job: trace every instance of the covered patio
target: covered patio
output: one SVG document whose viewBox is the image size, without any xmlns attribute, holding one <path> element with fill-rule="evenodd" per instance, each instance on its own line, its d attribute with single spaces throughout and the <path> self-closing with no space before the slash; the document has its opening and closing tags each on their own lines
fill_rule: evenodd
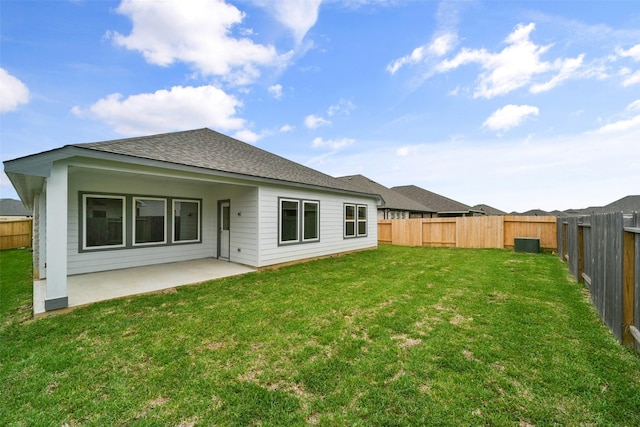
<svg viewBox="0 0 640 427">
<path fill-rule="evenodd" d="M 68 307 L 76 307 L 96 302 L 122 297 L 154 292 L 179 286 L 198 283 L 220 278 L 244 274 L 250 272 L 256 271 L 256 269 L 243 265 L 212 258 L 203 259 L 146 266 L 67 276 Z M 34 281 L 34 294 L 33 298 L 34 312 L 36 316 L 45 313 L 46 280 Z"/>
</svg>

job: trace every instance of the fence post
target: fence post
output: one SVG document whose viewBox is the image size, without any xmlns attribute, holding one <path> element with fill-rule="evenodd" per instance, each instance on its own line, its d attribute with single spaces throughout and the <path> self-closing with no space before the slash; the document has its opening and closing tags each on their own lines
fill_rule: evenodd
<svg viewBox="0 0 640 427">
<path fill-rule="evenodd" d="M 568 262 L 568 254 L 567 241 L 568 227 L 568 223 L 567 221 L 563 221 L 562 226 L 562 250 L 561 257 L 563 262 Z"/>
<path fill-rule="evenodd" d="M 623 300 L 623 330 L 622 343 L 623 345 L 635 347 L 635 339 L 630 329 L 634 324 L 634 306 L 635 264 L 634 260 L 635 248 L 635 233 L 625 230 L 623 240 L 623 290 L 622 294 Z"/>
<path fill-rule="evenodd" d="M 577 250 L 578 254 L 577 267 L 577 279 L 579 283 L 584 283 L 584 277 L 583 279 L 584 269 L 584 233 L 583 224 L 577 224 Z"/>
</svg>

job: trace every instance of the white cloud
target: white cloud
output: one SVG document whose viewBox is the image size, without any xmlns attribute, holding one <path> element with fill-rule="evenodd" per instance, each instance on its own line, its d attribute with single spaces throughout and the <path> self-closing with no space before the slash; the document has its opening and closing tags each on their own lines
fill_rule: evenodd
<svg viewBox="0 0 640 427">
<path fill-rule="evenodd" d="M 256 143 L 262 136 L 257 134 L 250 130 L 249 130 L 244 129 L 239 131 L 234 134 L 234 138 L 235 138 L 241 141 L 252 144 Z"/>
<path fill-rule="evenodd" d="M 406 65 L 420 63 L 424 58 L 424 52 L 425 50 L 424 45 L 416 48 L 409 54 L 395 60 L 388 64 L 386 68 L 389 73 L 393 75 L 401 68 Z"/>
<path fill-rule="evenodd" d="M 343 115 L 348 115 L 355 109 L 355 105 L 349 100 L 341 99 L 337 104 L 333 105 L 328 108 L 327 113 L 329 116 L 333 116 L 338 113 L 345 114 Z"/>
<path fill-rule="evenodd" d="M 632 74 L 626 76 L 621 84 L 625 87 L 640 83 L 640 70 Z"/>
<path fill-rule="evenodd" d="M 15 110 L 21 104 L 26 104 L 29 100 L 29 91 L 26 85 L 17 78 L 9 73 L 4 69 L 0 67 L 0 93 L 2 94 L 0 97 L 0 113 L 3 113 Z"/>
<path fill-rule="evenodd" d="M 411 53 L 393 61 L 387 65 L 386 70 L 392 75 L 399 71 L 403 66 L 412 65 L 424 62 L 431 58 L 440 57 L 448 53 L 453 47 L 457 41 L 457 36 L 453 33 L 446 33 L 436 37 L 435 37 L 429 45 L 420 46 L 414 49 Z"/>
<path fill-rule="evenodd" d="M 268 89 L 269 93 L 276 99 L 280 99 L 282 96 L 282 85 L 278 84 L 277 84 L 270 86 Z"/>
<path fill-rule="evenodd" d="M 123 0 L 116 11 L 130 18 L 133 26 L 130 34 L 126 36 L 116 32 L 109 33 L 112 40 L 118 45 L 141 52 L 149 63 L 167 67 L 176 61 L 182 61 L 192 66 L 203 75 L 215 75 L 222 76 L 228 81 L 238 85 L 251 83 L 260 75 L 259 66 L 282 66 L 292 54 L 279 55 L 273 46 L 257 44 L 248 38 L 235 37 L 232 30 L 244 20 L 244 13 L 221 0 L 159 1 L 137 0 Z"/>
<path fill-rule="evenodd" d="M 296 1 L 288 0 L 270 0 L 264 3 L 265 8 L 273 13 L 277 20 L 288 28 L 292 33 L 297 44 L 299 44 L 304 38 L 307 33 L 315 24 L 318 18 L 320 4 L 322 3 L 322 0 L 300 0 Z"/>
<path fill-rule="evenodd" d="M 351 138 L 344 138 L 332 140 L 324 140 L 320 137 L 318 137 L 313 140 L 312 145 L 315 148 L 322 148 L 327 147 L 333 150 L 339 150 L 355 143 L 355 140 Z"/>
<path fill-rule="evenodd" d="M 287 124 L 285 124 L 280 128 L 280 132 L 286 133 L 295 130 L 295 127 L 291 125 Z"/>
<path fill-rule="evenodd" d="M 640 111 L 640 99 L 637 100 L 629 104 L 626 108 L 626 110 L 631 111 Z"/>
<path fill-rule="evenodd" d="M 396 151 L 396 155 L 399 157 L 406 157 L 410 155 L 414 151 L 412 146 L 404 146 L 399 148 Z"/>
<path fill-rule="evenodd" d="M 621 48 L 617 48 L 616 51 L 617 54 L 622 57 L 629 57 L 636 61 L 640 61 L 640 44 L 638 44 L 626 50 L 625 50 Z"/>
<path fill-rule="evenodd" d="M 125 98 L 120 94 L 112 94 L 98 101 L 86 110 L 76 107 L 72 109 L 73 113 L 79 116 L 85 116 L 97 118 L 109 124 L 119 133 L 126 135 L 140 135 L 203 127 L 211 127 L 223 130 L 240 130 L 244 125 L 244 120 L 235 116 L 238 109 L 242 104 L 236 98 L 213 86 L 189 87 L 176 86 L 168 90 L 159 90 L 153 93 L 148 93 L 133 95 Z"/>
<path fill-rule="evenodd" d="M 575 76 L 577 71 L 583 65 L 584 53 L 575 58 L 570 58 L 562 60 L 557 60 L 554 65 L 554 67 L 560 70 L 555 76 L 545 83 L 535 84 L 530 87 L 530 93 L 538 93 L 547 91 L 552 89 L 563 81 Z"/>
<path fill-rule="evenodd" d="M 632 115 L 625 113 L 626 117 L 606 124 L 591 133 L 596 134 L 625 134 L 631 132 L 638 131 L 640 134 L 640 98 L 628 104 L 624 110 Z"/>
<path fill-rule="evenodd" d="M 304 122 L 306 127 L 310 129 L 315 129 L 322 126 L 330 125 L 331 123 L 332 122 L 322 117 L 314 115 L 309 115 L 305 118 Z"/>
<path fill-rule="evenodd" d="M 517 105 L 509 104 L 495 111 L 482 125 L 490 130 L 502 132 L 506 131 L 521 124 L 526 118 L 539 115 L 539 110 L 537 107 L 526 105 Z"/>
<path fill-rule="evenodd" d="M 429 52 L 436 56 L 443 56 L 450 52 L 451 49 L 453 48 L 457 41 L 457 36 L 452 33 L 445 33 L 435 38 L 429 46 L 428 49 Z"/>
<path fill-rule="evenodd" d="M 508 93 L 531 84 L 530 91 L 536 93 L 549 90 L 565 80 L 579 76 L 584 56 L 580 55 L 575 58 L 559 58 L 552 63 L 542 60 L 542 55 L 548 52 L 550 45 L 537 45 L 530 40 L 530 36 L 535 28 L 535 23 L 525 25 L 519 24 L 505 40 L 507 46 L 499 52 L 493 53 L 485 49 L 474 49 L 464 48 L 452 58 L 444 60 L 435 67 L 435 71 L 441 73 L 447 72 L 469 63 L 478 63 L 483 70 L 478 77 L 478 83 L 474 91 L 474 97 L 491 98 Z M 533 78 L 557 71 L 557 74 L 545 83 L 535 84 Z"/>
<path fill-rule="evenodd" d="M 595 131 L 595 133 L 602 134 L 607 134 L 625 132 L 630 131 L 636 129 L 640 129 L 640 114 L 632 118 L 619 120 L 605 125 Z"/>
</svg>

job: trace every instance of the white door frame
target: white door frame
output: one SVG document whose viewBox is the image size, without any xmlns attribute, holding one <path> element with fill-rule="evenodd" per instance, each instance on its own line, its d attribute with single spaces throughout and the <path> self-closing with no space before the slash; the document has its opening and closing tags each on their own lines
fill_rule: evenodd
<svg viewBox="0 0 640 427">
<path fill-rule="evenodd" d="M 230 199 L 220 200 L 218 202 L 217 228 L 218 232 L 217 256 L 219 259 L 228 260 L 230 259 L 230 234 L 231 230 L 230 223 Z"/>
</svg>

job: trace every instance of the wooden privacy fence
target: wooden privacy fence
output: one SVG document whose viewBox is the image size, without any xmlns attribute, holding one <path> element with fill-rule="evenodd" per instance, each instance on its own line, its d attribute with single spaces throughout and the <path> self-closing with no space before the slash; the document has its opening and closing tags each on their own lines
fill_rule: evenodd
<svg viewBox="0 0 640 427">
<path fill-rule="evenodd" d="M 29 219 L 25 219 L 5 221 L 0 221 L 0 250 L 24 247 L 31 247 L 32 243 L 32 220 L 30 217 Z"/>
<path fill-rule="evenodd" d="M 472 217 L 432 218 L 391 220 L 378 220 L 378 242 L 383 243 L 407 246 L 447 247 L 472 248 L 498 248 L 513 249 L 515 238 L 540 238 L 540 248 L 544 251 L 553 251 L 557 250 L 556 228 L 556 217 L 550 216 L 480 216 Z"/>
<path fill-rule="evenodd" d="M 590 291 L 592 302 L 604 323 L 609 327 L 616 338 L 625 345 L 633 347 L 640 352 L 640 213 L 629 215 L 618 213 L 601 214 L 582 217 L 570 217 L 559 222 L 557 230 L 558 252 L 562 260 L 567 262 L 570 272 L 578 281 L 587 285 Z"/>
</svg>

